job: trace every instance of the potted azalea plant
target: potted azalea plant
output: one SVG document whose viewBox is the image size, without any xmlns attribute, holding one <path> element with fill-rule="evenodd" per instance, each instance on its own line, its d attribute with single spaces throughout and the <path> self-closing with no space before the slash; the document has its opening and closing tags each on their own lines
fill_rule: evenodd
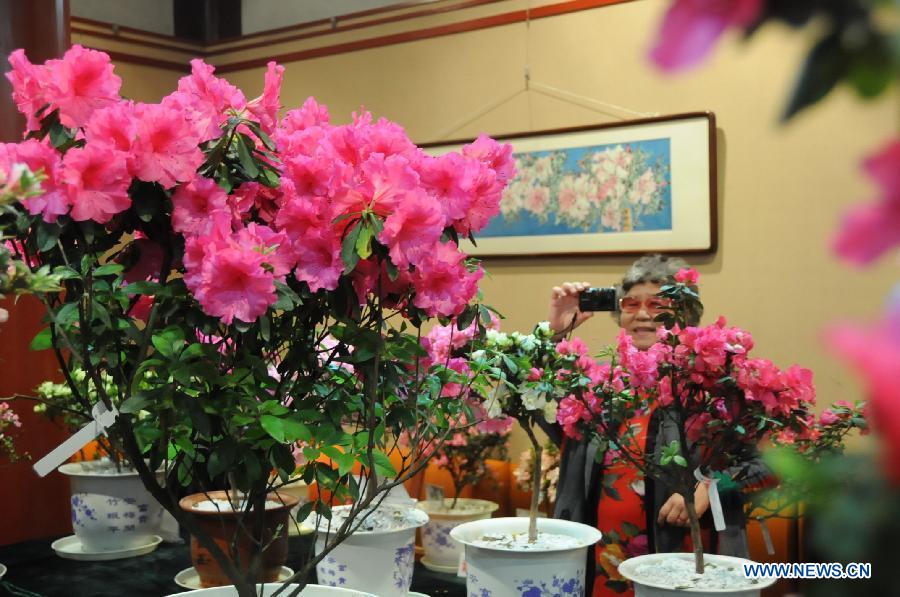
<svg viewBox="0 0 900 597">
<path fill-rule="evenodd" d="M 317 517 L 318 551 L 290 578 L 296 595 L 312 569 L 348 537 L 379 519 L 404 530 L 424 524 L 425 514 L 378 515 L 377 507 L 391 489 L 419 471 L 428 460 L 415 450 L 394 463 L 387 456 L 404 432 L 414 446 L 437 445 L 452 431 L 448 422 L 469 411 L 464 401 L 443 392 L 443 385 L 459 381 L 457 372 L 438 364 L 425 367 L 418 329 L 430 319 L 472 318 L 481 267 L 458 248 L 458 238 L 476 234 L 498 210 L 500 194 L 512 173 L 511 149 L 484 137 L 447 156 L 429 157 L 413 144 L 398 125 L 362 112 L 349 125 L 331 125 L 327 109 L 311 99 L 279 120 L 281 67 L 269 64 L 262 96 L 251 101 L 200 60 L 159 104 L 134 103 L 119 97 L 120 82 L 107 55 L 75 45 L 61 59 L 34 66 L 20 50 L 10 56 L 14 100 L 27 119 L 26 140 L 0 146 L 0 172 L 9 173 L 20 164 L 43 176 L 42 193 L 14 203 L 0 218 L 0 226 L 17 241 L 13 255 L 36 271 L 46 266 L 60 272 L 62 291 L 42 293 L 48 324 L 31 345 L 54 352 L 76 403 L 116 415 L 108 431 L 153 497 L 191 533 L 195 562 L 214 562 L 208 574 L 201 570 L 201 585 L 229 582 L 242 597 L 255 594 L 255 583 L 278 579 L 286 539 L 287 511 L 297 500 L 277 491 L 295 470 L 294 445 L 303 445 L 302 479 L 351 504 L 339 508 L 320 498 L 302 506 L 297 518 Z M 79 367 L 93 383 L 97 404 L 80 390 L 71 373 Z M 156 425 L 142 443 L 137 429 L 141 411 Z M 405 545 L 392 556 L 401 566 L 412 567 Z M 180 487 L 202 487 L 200 494 L 180 499 Z M 398 573 L 396 591 L 408 590 L 409 577 Z M 225 536 L 211 536 L 211 528 L 226 529 Z"/>
<path fill-rule="evenodd" d="M 727 325 L 723 317 L 707 328 L 687 325 L 703 311 L 695 287 L 699 275 L 694 270 L 681 270 L 659 293 L 671 305 L 656 318 L 664 324 L 658 335 L 659 341 L 646 351 L 639 351 L 624 332 L 620 335 L 618 345 L 607 353 L 608 360 L 590 374 L 591 384 L 561 401 L 558 418 L 568 438 L 593 437 L 610 462 L 622 462 L 682 496 L 693 496 L 698 482 L 707 483 L 716 530 L 725 530 L 717 495 L 717 484 L 741 484 L 749 468 L 743 464 L 755 458 L 758 444 L 775 434 L 809 437 L 813 432 L 811 409 L 815 396 L 809 371 L 795 366 L 783 371 L 767 360 L 748 356 L 754 342 L 748 332 Z M 698 517 L 691 498 L 686 504 L 694 553 L 688 561 L 685 554 L 654 554 L 628 559 L 618 567 L 621 575 L 635 583 L 637 595 L 653 595 L 655 591 L 732 590 L 737 594 L 761 589 L 766 582 L 744 578 L 739 559 L 704 554 Z M 639 426 L 628 423 L 637 416 L 655 409 L 673 440 L 658 453 L 645 454 Z"/>
<path fill-rule="evenodd" d="M 422 542 L 425 552 L 422 561 L 426 567 L 440 572 L 457 573 L 462 546 L 449 537 L 452 529 L 466 522 L 490 518 L 500 505 L 488 500 L 460 497 L 465 488 L 476 485 L 488 476 L 487 458 L 505 459 L 508 435 L 514 421 L 507 417 L 490 418 L 475 395 L 469 395 L 468 400 L 472 418 L 463 417 L 455 422 L 452 434 L 432 455 L 432 464 L 448 473 L 452 488 L 452 497 L 431 498 L 418 504 L 429 516 L 429 521 L 421 531 Z M 431 362 L 441 364 L 467 377 L 471 372 L 465 356 L 478 336 L 478 325 L 485 326 L 487 330 L 495 328 L 497 320 L 487 311 L 461 331 L 452 325 L 434 327 L 422 340 Z M 447 386 L 444 391 L 455 392 L 455 387 Z"/>
<path fill-rule="evenodd" d="M 600 533 L 594 527 L 570 521 L 537 517 L 541 491 L 532 491 L 528 518 L 500 518 L 470 522 L 454 528 L 450 536 L 465 545 L 467 588 L 469 593 L 493 592 L 498 595 L 512 587 L 523 593 L 557 590 L 565 594 L 584 594 L 585 568 L 588 548 L 600 539 Z M 576 368 L 576 361 L 583 358 L 575 348 L 584 344 L 577 340 L 554 343 L 548 322 L 541 322 L 531 334 L 505 333 L 489 328 L 479 350 L 472 354 L 471 370 L 485 375 L 495 384 L 483 403 L 488 416 L 495 419 L 510 418 L 516 420 L 529 438 L 532 448 L 532 487 L 541 487 L 542 448 L 534 427 L 541 421 L 554 422 L 557 415 L 557 402 L 585 383 L 587 378 Z"/>
</svg>

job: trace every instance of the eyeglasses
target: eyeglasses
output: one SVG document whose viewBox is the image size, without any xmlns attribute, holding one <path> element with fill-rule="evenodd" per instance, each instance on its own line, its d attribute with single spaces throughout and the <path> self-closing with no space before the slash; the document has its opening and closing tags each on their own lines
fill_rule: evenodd
<svg viewBox="0 0 900 597">
<path fill-rule="evenodd" d="M 619 307 L 621 312 L 630 313 L 636 313 L 640 311 L 642 307 L 650 314 L 657 314 L 672 307 L 672 300 L 659 297 L 649 297 L 643 300 L 633 297 L 624 297 L 619 300 Z"/>
</svg>

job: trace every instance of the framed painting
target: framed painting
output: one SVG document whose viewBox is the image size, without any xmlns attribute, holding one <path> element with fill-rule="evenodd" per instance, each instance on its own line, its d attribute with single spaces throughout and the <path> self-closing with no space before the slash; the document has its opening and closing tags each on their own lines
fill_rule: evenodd
<svg viewBox="0 0 900 597">
<path fill-rule="evenodd" d="M 489 256 L 608 254 L 628 255 L 651 252 L 704 253 L 716 251 L 716 179 L 715 118 L 711 112 L 696 112 L 600 125 L 501 136 L 496 139 L 512 144 L 517 172 L 502 196 L 500 213 L 478 234 L 477 247 L 465 240 L 465 250 L 472 255 Z M 422 146 L 429 154 L 438 155 L 459 148 L 470 139 Z"/>
</svg>

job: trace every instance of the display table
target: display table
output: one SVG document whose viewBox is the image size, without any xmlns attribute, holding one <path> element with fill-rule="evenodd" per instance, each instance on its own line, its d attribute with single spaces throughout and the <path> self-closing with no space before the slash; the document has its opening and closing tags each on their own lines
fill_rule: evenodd
<svg viewBox="0 0 900 597">
<path fill-rule="evenodd" d="M 40 595 L 44 597 L 159 597 L 186 590 L 175 584 L 173 579 L 177 573 L 191 566 L 189 549 L 186 544 L 161 544 L 154 553 L 134 558 L 102 562 L 74 561 L 61 558 L 50 548 L 51 540 L 40 540 L 0 547 L 0 563 L 7 565 L 8 572 L 0 581 L 0 595 Z M 411 590 L 433 596 L 465 596 L 465 579 L 430 571 L 417 562 Z M 290 537 L 287 566 L 296 569 L 309 551 L 310 541 L 309 537 Z M 16 589 L 25 589 L 19 594 Z"/>
</svg>

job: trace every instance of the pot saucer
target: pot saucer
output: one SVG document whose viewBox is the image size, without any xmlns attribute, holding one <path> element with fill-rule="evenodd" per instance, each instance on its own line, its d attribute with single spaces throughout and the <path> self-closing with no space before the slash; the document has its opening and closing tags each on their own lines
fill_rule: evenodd
<svg viewBox="0 0 900 597">
<path fill-rule="evenodd" d="M 427 595 L 422 593 L 409 591 L 411 592 L 407 592 L 407 597 L 431 597 Z"/>
<path fill-rule="evenodd" d="M 147 554 L 153 552 L 163 540 L 159 535 L 151 535 L 143 545 L 125 549 L 101 551 L 89 551 L 85 549 L 77 535 L 72 535 L 54 541 L 51 546 L 58 556 L 67 559 L 89 561 L 103 561 L 129 558 Z"/>
<path fill-rule="evenodd" d="M 4 575 L 5 575 L 7 571 L 7 567 L 5 565 L 1 564 L 0 565 L 0 579 L 2 579 Z"/>
<path fill-rule="evenodd" d="M 420 563 L 428 569 L 432 571 L 443 573 L 452 574 L 456 574 L 458 570 L 458 566 L 446 566 L 440 565 L 433 563 L 425 557 L 420 558 Z"/>
<path fill-rule="evenodd" d="M 186 589 L 201 589 L 200 577 L 197 571 L 194 567 L 190 567 L 179 572 L 174 578 L 174 582 L 179 586 Z M 291 577 L 295 573 L 292 569 L 282 565 L 277 582 L 282 582 Z"/>
</svg>

